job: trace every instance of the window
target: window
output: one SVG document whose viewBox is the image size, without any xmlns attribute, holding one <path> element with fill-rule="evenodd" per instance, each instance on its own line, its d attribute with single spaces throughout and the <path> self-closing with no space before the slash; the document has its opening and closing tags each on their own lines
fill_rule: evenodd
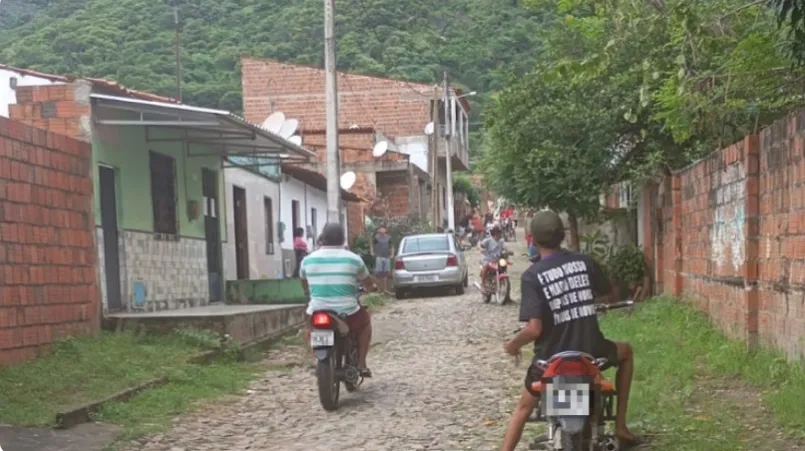
<svg viewBox="0 0 805 451">
<path fill-rule="evenodd" d="M 176 178 L 176 166 L 173 158 L 150 151 L 149 155 L 150 163 L 151 191 L 154 225 L 154 233 L 161 234 L 178 235 L 178 229 Z"/>
<path fill-rule="evenodd" d="M 314 240 L 315 240 L 318 234 L 317 223 L 317 212 L 316 208 L 311 208 L 311 223 L 312 233 Z"/>
<path fill-rule="evenodd" d="M 272 199 L 268 197 L 264 197 L 265 221 L 265 231 L 266 235 L 265 239 L 266 245 L 266 254 L 271 255 L 275 254 L 274 247 L 274 233 L 273 204 Z"/>
<path fill-rule="evenodd" d="M 445 252 L 450 251 L 450 246 L 448 240 L 448 235 L 432 235 L 430 236 L 423 236 L 406 238 L 403 253 L 407 254 L 412 253 Z"/>
<path fill-rule="evenodd" d="M 291 233 L 292 231 L 292 238 L 296 232 L 297 228 L 300 228 L 299 221 L 299 201 L 292 200 L 291 207 L 292 205 L 292 228 Z"/>
</svg>

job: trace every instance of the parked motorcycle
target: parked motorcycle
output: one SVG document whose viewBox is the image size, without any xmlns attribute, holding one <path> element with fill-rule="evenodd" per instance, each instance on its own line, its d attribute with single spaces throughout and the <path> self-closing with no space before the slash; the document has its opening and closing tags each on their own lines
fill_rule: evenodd
<svg viewBox="0 0 805 451">
<path fill-rule="evenodd" d="M 330 311 L 315 311 L 311 317 L 311 326 L 310 343 L 317 361 L 316 373 L 320 402 L 325 411 L 336 411 L 339 405 L 340 386 L 342 382 L 348 392 L 353 392 L 360 386 L 363 380 L 358 369 L 358 363 L 357 340 L 344 320 L 344 315 L 340 315 Z"/>
<path fill-rule="evenodd" d="M 615 421 L 614 403 L 616 394 L 614 384 L 602 376 L 601 369 L 608 363 L 606 358 L 595 358 L 587 354 L 573 351 L 557 353 L 548 360 L 538 360 L 534 363 L 543 371 L 542 380 L 531 385 L 533 390 L 541 393 L 540 404 L 536 410 L 536 415 L 531 422 L 548 422 L 547 436 L 542 436 L 529 445 L 529 449 L 545 451 L 618 451 L 618 443 L 615 435 L 606 433 L 606 423 Z M 605 311 L 633 306 L 634 302 L 630 300 L 611 304 L 596 304 L 596 311 L 600 313 Z"/>
<path fill-rule="evenodd" d="M 508 268 L 511 264 L 509 258 L 512 253 L 504 251 L 499 259 L 491 262 L 487 265 L 485 279 L 481 283 L 481 289 L 484 303 L 490 303 L 494 297 L 495 304 L 503 305 L 511 300 L 510 294 L 511 290 L 511 286 L 508 272 Z"/>
</svg>

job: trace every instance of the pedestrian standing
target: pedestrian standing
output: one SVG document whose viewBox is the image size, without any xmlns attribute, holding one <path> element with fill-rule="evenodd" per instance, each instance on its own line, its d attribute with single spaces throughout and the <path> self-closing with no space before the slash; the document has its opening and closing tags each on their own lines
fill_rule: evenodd
<svg viewBox="0 0 805 451">
<path fill-rule="evenodd" d="M 373 239 L 370 243 L 370 255 L 375 256 L 375 276 L 380 285 L 380 289 L 384 292 L 389 293 L 389 278 L 391 271 L 391 259 L 394 254 L 394 248 L 391 241 L 391 236 L 388 235 L 386 227 L 380 225 Z"/>
<path fill-rule="evenodd" d="M 293 278 L 299 278 L 301 262 L 308 253 L 308 248 L 306 240 L 304 238 L 304 229 L 300 227 L 293 230 L 293 245 L 296 262 Z"/>
</svg>

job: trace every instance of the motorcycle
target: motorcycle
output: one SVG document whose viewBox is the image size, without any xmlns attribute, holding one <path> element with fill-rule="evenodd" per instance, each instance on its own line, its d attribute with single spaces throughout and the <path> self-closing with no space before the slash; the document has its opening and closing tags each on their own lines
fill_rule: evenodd
<svg viewBox="0 0 805 451">
<path fill-rule="evenodd" d="M 310 343 L 317 361 L 316 373 L 319 397 L 322 407 L 327 411 L 336 411 L 339 405 L 340 385 L 342 382 L 348 392 L 353 392 L 360 386 L 363 381 L 358 368 L 358 359 L 357 340 L 344 320 L 345 315 L 340 315 L 330 311 L 315 311 L 311 317 L 311 324 Z M 363 293 L 365 289 L 361 288 L 359 292 Z"/>
<path fill-rule="evenodd" d="M 614 384 L 602 376 L 601 369 L 609 362 L 604 358 L 597 358 L 581 352 L 567 351 L 556 354 L 547 360 L 537 360 L 534 364 L 544 372 L 541 380 L 532 384 L 532 390 L 541 393 L 540 404 L 529 422 L 548 422 L 547 436 L 542 436 L 529 445 L 529 449 L 545 451 L 618 451 L 618 442 L 615 436 L 606 432 L 606 423 L 615 421 L 614 403 L 616 394 Z M 632 300 L 609 304 L 597 304 L 595 310 L 599 313 L 615 309 L 631 307 L 635 304 Z"/>
<path fill-rule="evenodd" d="M 512 264 L 509 258 L 512 254 L 508 252 L 503 252 L 498 260 L 490 262 L 487 266 L 485 279 L 481 283 L 481 289 L 484 303 L 490 303 L 494 297 L 496 304 L 501 305 L 511 301 L 510 293 L 511 287 L 508 271 L 508 267 Z"/>
<path fill-rule="evenodd" d="M 510 241 L 516 241 L 516 234 L 514 222 L 511 218 L 504 218 L 501 225 L 503 237 L 505 241 L 509 242 Z"/>
</svg>

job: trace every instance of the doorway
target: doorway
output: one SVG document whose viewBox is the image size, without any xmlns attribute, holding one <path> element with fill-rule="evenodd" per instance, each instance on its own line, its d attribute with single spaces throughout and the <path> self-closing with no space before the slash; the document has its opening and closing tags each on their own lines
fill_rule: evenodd
<svg viewBox="0 0 805 451">
<path fill-rule="evenodd" d="M 240 280 L 249 279 L 248 233 L 247 224 L 246 194 L 244 189 L 233 185 L 234 217 L 237 278 Z"/>
<path fill-rule="evenodd" d="M 292 208 L 292 238 L 296 232 L 296 229 L 300 227 L 300 203 L 296 200 L 292 200 L 291 206 Z"/>
<path fill-rule="evenodd" d="M 117 212 L 116 182 L 115 169 L 104 166 L 99 166 L 99 188 L 101 221 L 104 245 L 104 265 L 107 300 L 107 308 L 110 312 L 122 310 L 121 279 L 120 274 L 119 243 L 119 236 Z"/>
<path fill-rule="evenodd" d="M 216 171 L 204 168 L 202 170 L 202 187 L 204 206 L 204 219 L 209 287 L 210 302 L 219 302 L 223 300 L 223 274 L 220 235 L 220 224 L 217 199 L 218 191 L 218 175 Z"/>
</svg>

